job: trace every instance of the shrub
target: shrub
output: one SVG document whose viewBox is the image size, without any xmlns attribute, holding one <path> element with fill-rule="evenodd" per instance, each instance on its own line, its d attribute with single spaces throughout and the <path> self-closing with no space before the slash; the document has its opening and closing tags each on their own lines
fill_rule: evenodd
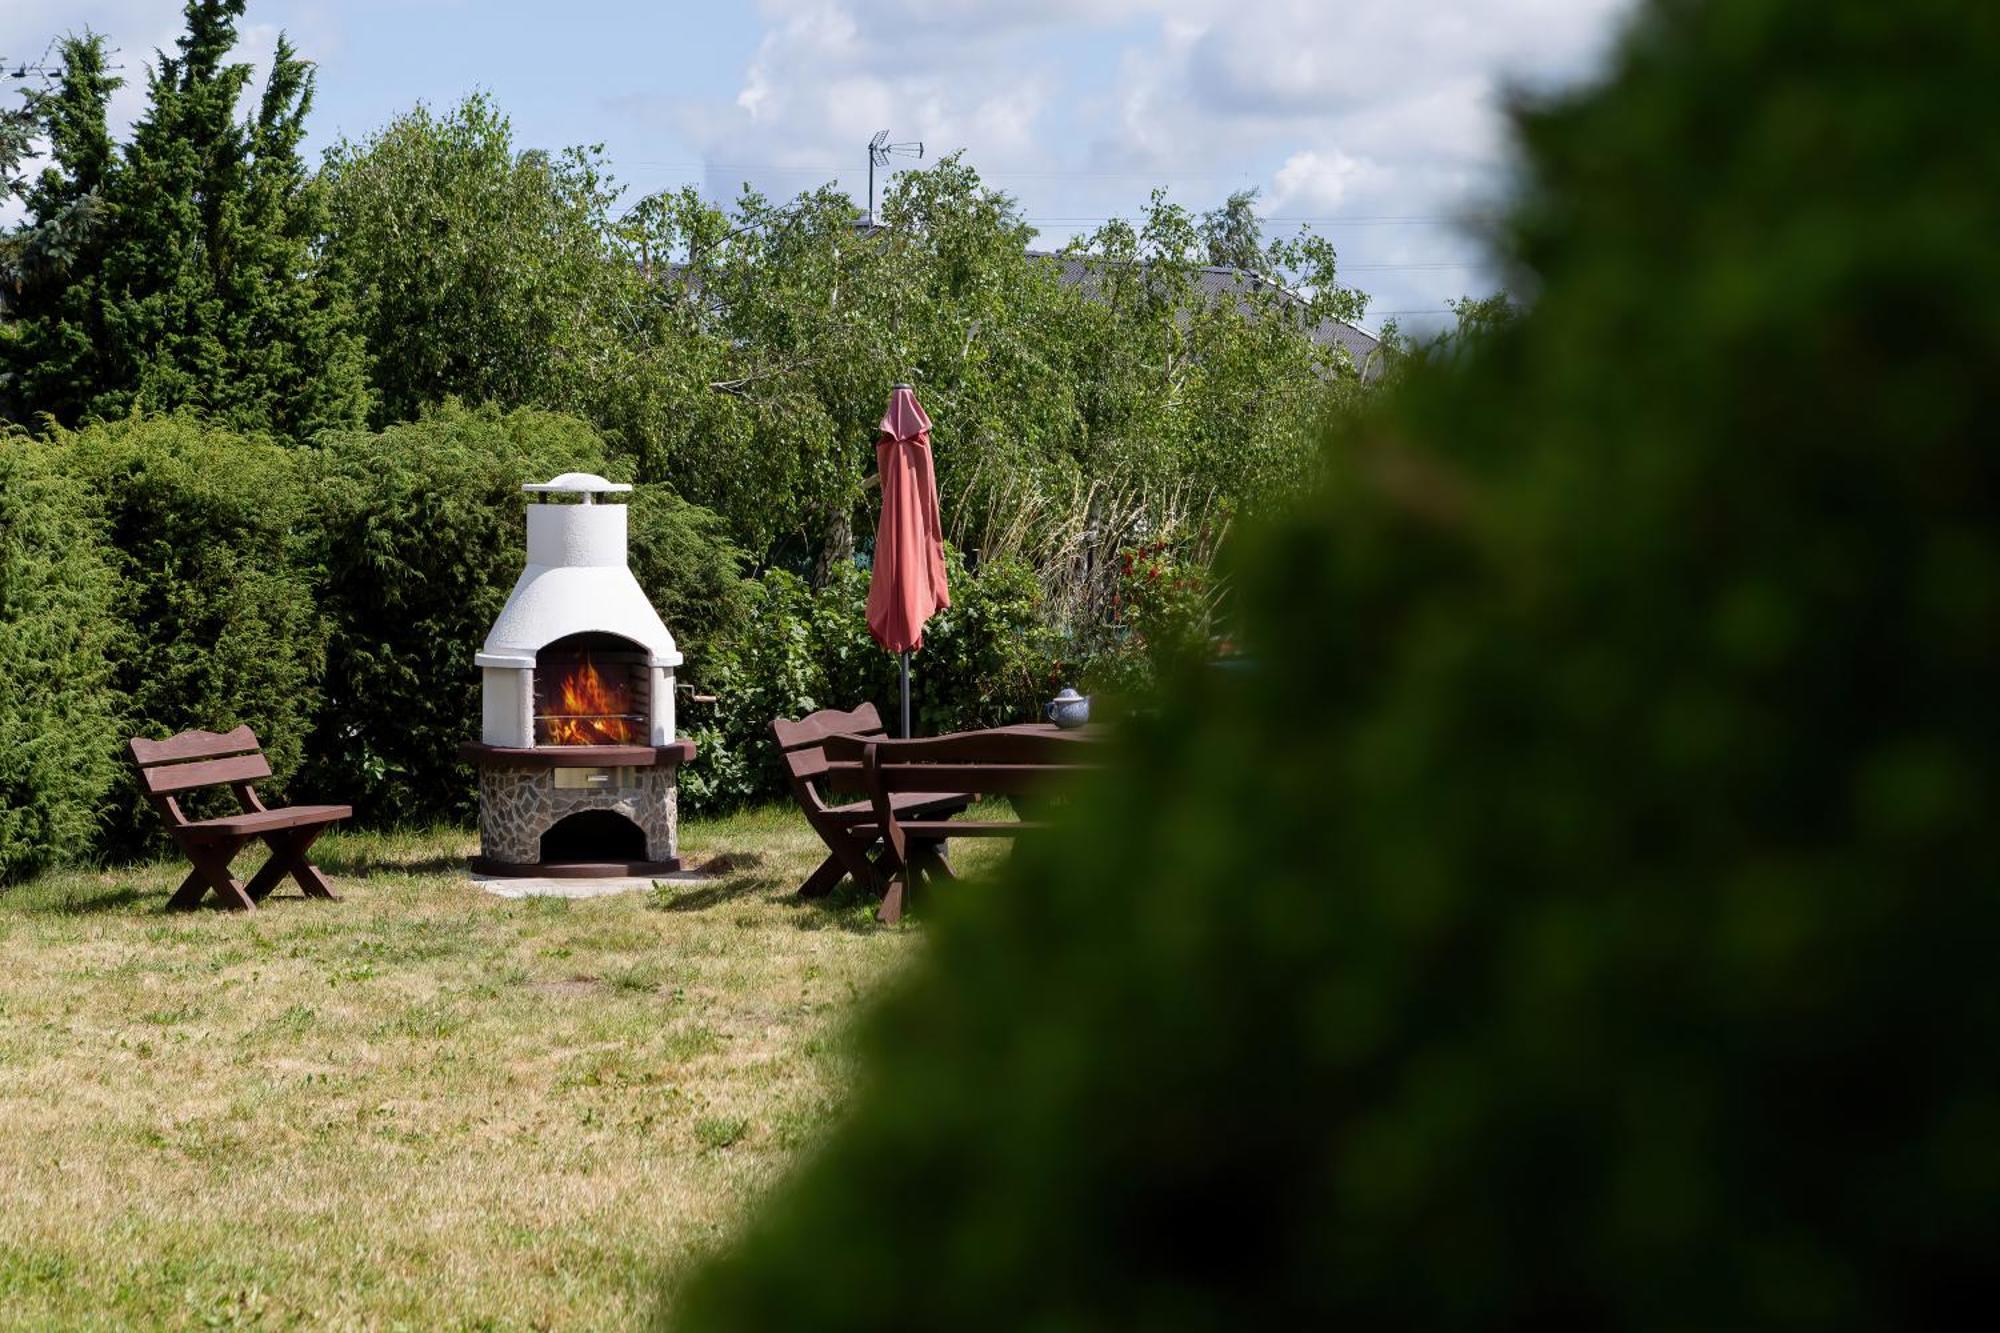
<svg viewBox="0 0 2000 1333">
<path fill-rule="evenodd" d="M 82 857 L 89 849 L 102 803 L 117 777 L 118 701 L 111 685 L 118 585 L 94 506 L 85 486 L 50 457 L 50 450 L 21 436 L 0 436 L 0 885 L 25 876 L 48 864 Z"/>
<path fill-rule="evenodd" d="M 689 671 L 697 687 L 718 697 L 713 713 L 690 710 L 682 726 L 698 743 L 697 759 L 683 774 L 682 797 L 690 810 L 709 811 L 784 793 L 783 771 L 767 733 L 771 719 L 874 702 L 893 733 L 900 710 L 897 661 L 871 638 L 865 618 L 869 573 L 849 564 L 836 567 L 826 587 L 814 591 L 798 576 L 774 569 L 747 586 L 743 620 Z M 970 573 L 955 550 L 946 547 L 947 573 L 954 604 L 931 619 L 912 667 L 913 724 L 921 735 L 1031 719 L 1047 694 L 1055 635 L 1042 624 L 1039 586 L 1031 569 L 1019 561 L 994 561 Z"/>
<path fill-rule="evenodd" d="M 1215 548 L 1206 532 L 1199 541 L 1152 541 L 1119 550 L 1108 614 L 1101 622 L 1084 626 L 1067 641 L 1057 674 L 1102 697 L 1114 711 L 1148 694 L 1159 681 L 1182 667 L 1213 661 L 1233 646 L 1218 634 L 1227 610 L 1223 586 L 1215 574 Z"/>
<path fill-rule="evenodd" d="M 1375 424 L 1337 449 L 1314 507 L 1263 534 L 1236 572 L 1255 672 L 1190 674 L 1128 736 L 1066 835 L 1021 847 L 995 889 L 946 896 L 920 968 L 871 1022 L 861 1094 L 829 1146 L 681 1307 L 687 1328 L 1920 1327 L 1952 1322 L 1984 1288 L 1996 1236 L 2000 915 L 1993 809 L 2000 762 L 2000 478 L 1989 436 L 2000 411 L 2000 157 L 1962 132 L 2000 77 L 2000 21 L 1962 4 L 1679 0 L 1650 7 L 1608 87 L 1525 119 L 1527 191 L 1510 239 L 1537 279 L 1537 304 L 1454 364 L 1417 370 Z"/>
<path fill-rule="evenodd" d="M 455 404 L 377 434 L 354 432 L 323 437 L 314 486 L 321 506 L 327 611 L 333 622 L 324 708 L 314 745 L 317 782 L 327 791 L 351 792 L 362 817 L 403 823 L 468 817 L 474 808 L 474 785 L 455 750 L 479 735 L 479 673 L 473 659 L 524 565 L 524 483 L 571 471 L 607 471 L 603 442 L 590 426 L 573 418 L 528 410 L 468 409 Z M 658 486 L 642 486 L 630 497 L 631 554 L 636 574 L 686 653 L 698 653 L 706 639 L 730 619 L 735 601 L 735 557 L 712 516 Z"/>
<path fill-rule="evenodd" d="M 55 436 L 63 463 L 96 494 L 120 573 L 116 679 L 130 733 L 161 737 L 188 728 L 225 730 L 246 722 L 256 730 L 274 770 L 273 790 L 280 790 L 300 763 L 318 701 L 325 640 L 310 569 L 311 515 L 295 450 L 184 416 L 130 417 Z M 164 844 L 158 818 L 127 774 L 107 826 L 107 849 L 123 853 Z"/>
<path fill-rule="evenodd" d="M 717 703 L 684 708 L 679 718 L 679 730 L 697 743 L 696 758 L 681 771 L 679 797 L 686 813 L 730 808 L 783 790 L 783 774 L 764 730 L 772 718 L 798 716 L 828 705 L 815 600 L 804 579 L 775 569 L 745 583 L 743 612 L 735 631 L 684 669 L 695 689 L 713 694 Z"/>
</svg>

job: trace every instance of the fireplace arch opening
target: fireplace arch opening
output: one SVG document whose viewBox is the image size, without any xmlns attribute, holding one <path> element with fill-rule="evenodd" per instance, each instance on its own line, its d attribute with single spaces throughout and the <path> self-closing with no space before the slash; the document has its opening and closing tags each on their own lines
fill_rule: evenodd
<svg viewBox="0 0 2000 1333">
<path fill-rule="evenodd" d="M 597 809 L 575 812 L 559 820 L 540 836 L 539 859 L 545 864 L 606 862 L 643 862 L 648 860 L 646 834 L 633 820 L 615 810 Z"/>
</svg>

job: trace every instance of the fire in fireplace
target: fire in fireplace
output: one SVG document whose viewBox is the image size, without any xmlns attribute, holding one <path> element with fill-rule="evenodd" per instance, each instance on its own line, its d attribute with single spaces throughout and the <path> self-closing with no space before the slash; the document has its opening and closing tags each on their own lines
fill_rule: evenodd
<svg viewBox="0 0 2000 1333">
<path fill-rule="evenodd" d="M 646 744 L 650 678 L 644 653 L 628 641 L 607 634 L 587 633 L 564 638 L 538 652 L 536 659 L 534 721 L 535 743 L 543 747 Z"/>
</svg>

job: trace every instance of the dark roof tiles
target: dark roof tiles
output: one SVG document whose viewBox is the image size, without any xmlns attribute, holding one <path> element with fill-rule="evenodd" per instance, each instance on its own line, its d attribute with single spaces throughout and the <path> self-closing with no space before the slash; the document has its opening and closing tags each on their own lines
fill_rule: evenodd
<svg viewBox="0 0 2000 1333">
<path fill-rule="evenodd" d="M 1251 309 L 1250 293 L 1263 289 L 1275 292 L 1279 303 L 1291 307 L 1303 306 L 1304 300 L 1297 294 L 1254 273 L 1229 266 L 1201 266 L 1194 270 L 1196 287 L 1207 302 L 1234 296 L 1243 310 Z M 1365 377 L 1372 369 L 1370 358 L 1379 346 L 1379 340 L 1365 331 L 1342 321 L 1328 318 L 1321 321 L 1308 332 L 1317 345 L 1342 347 Z M 1106 260 L 1099 257 L 1051 252 L 1029 251 L 1031 257 L 1053 260 L 1061 265 L 1060 282 L 1096 297 L 1103 288 L 1102 275 L 1107 265 L 1127 262 Z"/>
</svg>

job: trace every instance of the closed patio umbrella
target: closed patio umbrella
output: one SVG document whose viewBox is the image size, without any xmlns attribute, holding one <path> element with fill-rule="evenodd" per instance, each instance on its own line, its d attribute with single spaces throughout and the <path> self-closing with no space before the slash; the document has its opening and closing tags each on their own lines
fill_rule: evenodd
<svg viewBox="0 0 2000 1333">
<path fill-rule="evenodd" d="M 885 649 L 900 656 L 901 718 L 903 737 L 911 736 L 909 670 L 911 652 L 921 647 L 923 627 L 934 611 L 950 606 L 943 555 L 941 523 L 929 437 L 932 424 L 909 385 L 898 384 L 879 427 L 876 450 L 883 503 L 876 538 L 867 610 L 870 633 Z"/>
</svg>

